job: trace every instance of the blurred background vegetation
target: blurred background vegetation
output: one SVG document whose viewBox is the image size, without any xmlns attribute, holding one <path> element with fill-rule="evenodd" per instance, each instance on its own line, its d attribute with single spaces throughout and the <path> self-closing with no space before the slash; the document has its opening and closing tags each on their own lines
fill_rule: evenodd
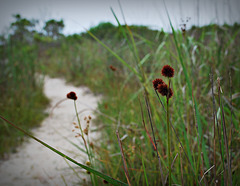
<svg viewBox="0 0 240 186">
<path fill-rule="evenodd" d="M 138 97 L 144 103 L 143 88 L 147 88 L 151 105 L 153 109 L 154 128 L 165 173 L 167 172 L 166 155 L 167 144 L 166 123 L 165 113 L 159 103 L 152 87 L 152 79 L 161 78 L 161 68 L 168 63 L 175 69 L 175 76 L 172 80 L 172 86 L 174 94 L 170 104 L 171 120 L 195 168 L 199 167 L 198 154 L 198 140 L 196 130 L 196 119 L 192 97 L 188 93 L 188 86 L 174 41 L 174 34 L 162 31 L 152 30 L 144 26 L 129 26 L 125 25 L 117 26 L 107 22 L 91 28 L 90 32 L 110 48 L 112 52 L 108 51 L 87 32 L 79 34 L 64 36 L 62 32 L 64 25 L 63 20 L 51 20 L 47 21 L 41 32 L 35 30 L 37 20 L 27 20 L 19 15 L 15 15 L 15 21 L 11 25 L 11 33 L 7 35 L 2 35 L 0 43 L 0 88 L 1 92 L 0 113 L 8 119 L 26 129 L 37 126 L 45 116 L 44 110 L 48 104 L 48 100 L 43 93 L 43 82 L 39 80 L 38 75 L 45 74 L 55 77 L 64 77 L 67 81 L 77 85 L 84 85 L 88 87 L 95 93 L 103 96 L 98 108 L 100 112 L 95 122 L 104 137 L 99 143 L 95 144 L 96 157 L 103 172 L 116 178 L 126 182 L 115 132 L 117 128 L 121 136 L 124 136 L 123 144 L 132 183 L 144 185 L 146 181 L 144 176 L 142 160 L 144 161 L 148 179 L 149 185 L 157 185 L 160 181 L 158 162 L 154 151 L 143 127 Z M 219 123 L 222 121 L 217 96 L 217 77 L 221 79 L 222 97 L 222 102 L 224 110 L 228 134 L 231 152 L 233 179 L 234 183 L 237 183 L 239 173 L 239 157 L 240 83 L 240 24 L 218 26 L 213 24 L 201 27 L 195 26 L 188 30 L 183 26 L 180 30 L 176 30 L 176 37 L 178 46 L 193 89 L 192 93 L 197 101 L 200 121 L 202 126 L 204 142 L 204 172 L 212 166 L 213 160 L 214 133 L 213 128 L 214 123 L 212 113 L 213 108 L 210 77 L 212 67 L 215 95 L 217 103 Z M 12 151 L 21 141 L 22 135 L 0 120 L 0 156 Z M 132 67 L 142 67 L 146 81 L 140 82 L 131 70 L 130 70 L 114 56 L 113 52 L 119 56 Z M 190 184 L 193 178 L 190 166 L 183 154 L 182 157 L 186 185 Z M 180 160 L 177 160 L 173 168 L 173 182 L 181 184 Z M 222 170 L 221 153 L 218 146 L 216 171 L 220 181 L 222 177 Z M 172 157 L 179 153 L 179 143 L 172 131 Z M 207 181 L 212 182 L 213 169 L 206 176 Z M 148 131 L 150 131 L 148 120 L 144 111 Z M 230 80 L 229 71 L 231 75 L 232 87 L 230 87 Z"/>
</svg>

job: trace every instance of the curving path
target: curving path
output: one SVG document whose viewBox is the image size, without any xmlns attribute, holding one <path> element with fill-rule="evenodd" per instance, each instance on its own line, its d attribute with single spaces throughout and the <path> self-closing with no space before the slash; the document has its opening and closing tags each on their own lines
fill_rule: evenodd
<svg viewBox="0 0 240 186">
<path fill-rule="evenodd" d="M 84 163 L 86 160 L 86 155 L 70 143 L 69 140 L 83 147 L 81 139 L 75 137 L 77 131 L 71 131 L 75 129 L 73 122 L 76 122 L 73 100 L 68 99 L 58 104 L 57 103 L 65 98 L 67 93 L 71 91 L 76 91 L 78 98 L 77 103 L 78 111 L 85 111 L 80 114 L 80 118 L 83 125 L 87 124 L 83 117 L 90 115 L 94 117 L 90 109 L 96 109 L 99 98 L 90 93 L 87 88 L 70 86 L 66 84 L 64 80 L 56 78 L 52 78 L 46 77 L 45 79 L 44 90 L 46 95 L 51 101 L 50 107 L 46 110 L 50 115 L 42 123 L 40 127 L 32 130 L 34 135 L 48 144 L 54 147 L 80 162 Z M 62 157 L 61 157 L 32 139 L 28 139 L 22 146 L 18 148 L 17 153 L 12 154 L 9 159 L 0 163 L 0 186 L 21 186 L 54 185 L 73 185 L 90 177 L 81 168 L 76 171 L 80 174 L 77 176 Z M 98 133 L 90 132 L 90 141 L 94 141 L 93 137 L 99 136 Z M 90 128 L 93 128 L 92 123 L 90 123 Z M 76 165 L 70 163 L 73 167 Z"/>
</svg>

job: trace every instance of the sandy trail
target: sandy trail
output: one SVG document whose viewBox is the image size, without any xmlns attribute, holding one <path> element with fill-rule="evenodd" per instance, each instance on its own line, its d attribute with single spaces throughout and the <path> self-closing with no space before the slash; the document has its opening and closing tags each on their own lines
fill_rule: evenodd
<svg viewBox="0 0 240 186">
<path fill-rule="evenodd" d="M 66 84 L 64 80 L 55 78 L 50 78 L 46 77 L 45 79 L 44 90 L 47 97 L 51 100 L 51 104 L 47 111 L 49 114 L 52 110 L 51 115 L 44 120 L 39 128 L 33 129 L 33 134 L 40 139 L 78 161 L 84 163 L 87 159 L 85 154 L 84 154 L 71 144 L 63 137 L 65 137 L 70 140 L 79 145 L 82 144 L 81 139 L 75 137 L 76 133 L 72 131 L 74 128 L 73 122 L 76 122 L 74 106 L 73 100 L 68 99 L 60 104 L 52 111 L 53 106 L 61 100 L 65 98 L 67 93 L 71 91 L 75 91 L 78 97 L 77 104 L 78 111 L 89 109 L 96 109 L 99 98 L 98 98 L 91 94 L 87 88 L 70 86 Z M 12 154 L 9 159 L 0 163 L 0 186 L 15 186 L 57 185 L 65 185 L 63 181 L 63 177 L 68 185 L 73 185 L 81 180 L 69 168 L 69 167 L 63 158 L 35 141 L 30 139 L 17 149 L 17 153 Z M 90 115 L 94 117 L 91 111 L 89 110 L 80 114 L 81 123 L 86 124 L 84 117 Z M 90 138 L 94 141 L 93 137 L 100 136 L 96 133 L 90 131 Z M 83 169 L 80 178 L 88 177 Z"/>
</svg>

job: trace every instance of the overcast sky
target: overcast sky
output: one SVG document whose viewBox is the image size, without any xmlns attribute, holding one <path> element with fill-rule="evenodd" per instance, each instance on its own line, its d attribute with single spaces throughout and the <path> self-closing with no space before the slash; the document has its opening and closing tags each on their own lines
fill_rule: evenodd
<svg viewBox="0 0 240 186">
<path fill-rule="evenodd" d="M 6 29 L 14 19 L 11 15 L 19 13 L 23 17 L 30 19 L 38 19 L 42 24 L 46 21 L 53 18 L 57 20 L 63 19 L 65 24 L 64 34 L 68 34 L 79 33 L 99 23 L 109 21 L 116 25 L 114 17 L 110 9 L 112 7 L 120 21 L 123 25 L 124 20 L 120 10 L 119 1 L 120 1 L 127 24 L 145 25 L 155 29 L 159 29 L 163 28 L 165 31 L 169 31 L 169 22 L 167 18 L 166 11 L 164 7 L 163 0 L 84 0 L 0 0 L 0 32 L 6 31 Z M 240 0 L 165 0 L 170 16 L 175 28 L 180 28 L 178 25 L 182 23 L 181 19 L 186 20 L 186 16 L 191 18 L 187 26 L 196 25 L 203 25 L 211 23 L 220 23 L 218 24 L 240 22 Z"/>
</svg>

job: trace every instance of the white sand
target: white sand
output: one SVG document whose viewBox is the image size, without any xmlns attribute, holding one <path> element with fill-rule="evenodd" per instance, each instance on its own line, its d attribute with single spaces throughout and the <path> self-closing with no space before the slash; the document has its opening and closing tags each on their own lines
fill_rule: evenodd
<svg viewBox="0 0 240 186">
<path fill-rule="evenodd" d="M 51 104 L 47 112 L 49 113 L 52 111 L 51 115 L 44 120 L 39 128 L 33 129 L 34 136 L 42 140 L 48 144 L 54 147 L 73 158 L 79 162 L 84 164 L 87 159 L 87 156 L 67 141 L 64 137 L 70 140 L 84 148 L 82 144 L 81 138 L 75 138 L 76 132 L 71 132 L 74 128 L 73 121 L 77 122 L 75 115 L 74 104 L 73 100 L 68 99 L 60 104 L 52 110 L 53 106 L 61 100 L 63 100 L 70 91 L 75 91 L 78 97 L 77 103 L 78 111 L 79 111 L 89 108 L 96 109 L 99 98 L 98 98 L 91 94 L 87 88 L 80 87 L 78 88 L 70 85 L 66 85 L 64 80 L 53 78 L 45 78 L 45 83 L 44 90 L 47 97 L 51 100 Z M 0 186 L 10 186 L 14 185 L 18 186 L 55 185 L 65 185 L 62 178 L 63 176 L 68 185 L 73 185 L 82 180 L 77 177 L 69 167 L 63 158 L 32 139 L 30 139 L 17 149 L 17 153 L 11 154 L 9 159 L 0 163 Z M 89 115 L 93 116 L 92 112 L 89 110 L 80 114 L 81 121 L 85 126 L 86 122 L 83 118 Z M 81 178 L 90 178 L 83 169 L 79 170 Z M 90 136 L 98 136 L 98 134 L 90 131 Z M 76 166 L 74 164 L 70 163 L 72 166 Z"/>
</svg>

